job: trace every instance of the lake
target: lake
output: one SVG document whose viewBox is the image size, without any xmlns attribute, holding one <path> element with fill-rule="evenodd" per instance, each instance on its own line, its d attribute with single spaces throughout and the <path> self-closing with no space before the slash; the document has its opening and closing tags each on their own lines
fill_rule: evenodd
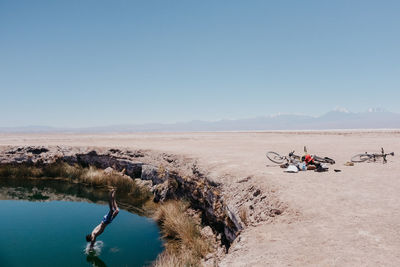
<svg viewBox="0 0 400 267">
<path fill-rule="evenodd" d="M 55 191 L 43 186 L 10 187 L 0 183 L 0 214 L 0 266 L 135 266 L 149 265 L 163 249 L 158 226 L 153 220 L 121 209 L 119 214 L 97 239 L 95 252 L 88 253 L 85 235 L 91 232 L 95 226 L 99 224 L 102 218 L 108 211 L 108 206 L 105 201 L 101 204 L 76 201 L 48 201 L 57 198 Z M 22 196 L 29 200 L 16 200 Z M 71 199 L 77 199 L 76 195 L 72 195 Z M 64 194 L 62 199 L 66 198 Z"/>
</svg>

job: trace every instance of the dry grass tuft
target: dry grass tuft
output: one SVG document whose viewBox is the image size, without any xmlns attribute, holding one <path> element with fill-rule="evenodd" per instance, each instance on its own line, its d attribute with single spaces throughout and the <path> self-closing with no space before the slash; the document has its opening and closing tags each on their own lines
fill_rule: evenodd
<svg viewBox="0 0 400 267">
<path fill-rule="evenodd" d="M 239 211 L 239 216 L 242 222 L 247 226 L 248 224 L 248 214 L 247 209 L 243 206 L 242 206 Z"/>
<path fill-rule="evenodd" d="M 161 205 L 155 213 L 153 217 L 160 225 L 164 238 L 168 241 L 166 245 L 166 251 L 162 254 L 159 257 L 155 263 L 155 266 L 195 266 L 199 264 L 201 258 L 202 258 L 211 251 L 211 246 L 207 241 L 203 239 L 200 233 L 200 225 L 192 217 L 187 214 L 188 204 L 184 202 L 172 200 Z"/>
<path fill-rule="evenodd" d="M 106 186 L 119 188 L 118 189 L 123 192 L 131 192 L 136 185 L 134 181 L 130 177 L 124 176 L 116 172 L 114 172 L 107 174 L 102 170 L 91 166 L 85 170 L 80 177 L 83 182 L 93 186 Z"/>
<path fill-rule="evenodd" d="M 173 254 L 163 252 L 158 256 L 156 260 L 153 264 L 154 267 L 183 267 L 185 266 L 177 256 Z"/>
<path fill-rule="evenodd" d="M 200 264 L 198 260 L 193 258 L 189 250 L 184 250 L 184 251 L 178 254 L 170 253 L 165 251 L 158 256 L 156 260 L 153 264 L 154 267 L 183 267 L 196 266 L 200 266 Z"/>
<path fill-rule="evenodd" d="M 80 166 L 76 165 L 72 166 L 66 163 L 56 163 L 52 164 L 46 165 L 41 168 L 42 172 L 43 173 L 39 176 L 34 176 L 37 177 L 41 177 L 60 178 L 66 178 L 79 180 L 84 171 L 84 169 Z"/>
<path fill-rule="evenodd" d="M 0 177 L 5 178 L 26 178 L 37 177 L 41 176 L 43 172 L 42 169 L 30 166 L 21 165 L 21 166 L 8 165 L 4 165 L 0 167 Z"/>
</svg>

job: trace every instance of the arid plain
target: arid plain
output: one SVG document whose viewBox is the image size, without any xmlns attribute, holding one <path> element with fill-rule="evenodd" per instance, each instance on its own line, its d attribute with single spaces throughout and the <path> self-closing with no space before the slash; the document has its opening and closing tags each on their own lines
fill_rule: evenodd
<svg viewBox="0 0 400 267">
<path fill-rule="evenodd" d="M 273 201 L 285 208 L 282 214 L 272 219 L 261 220 L 249 224 L 233 244 L 228 253 L 219 261 L 219 266 L 400 266 L 400 160 L 398 156 L 400 152 L 400 131 L 364 131 L 280 132 L 229 132 L 207 133 L 156 133 L 108 134 L 0 134 L 0 145 L 52 145 L 98 147 L 125 147 L 135 149 L 146 149 L 180 155 L 197 159 L 200 166 L 207 170 L 209 177 L 223 184 L 228 197 L 253 186 L 259 188 Z M 333 158 L 337 161 L 327 172 L 319 173 L 312 171 L 300 172 L 295 174 L 284 173 L 282 169 L 270 163 L 264 154 L 270 150 L 285 154 L 292 150 L 302 154 L 303 146 L 307 146 L 309 153 Z M 388 163 L 361 163 L 350 166 L 343 165 L 355 154 L 366 152 L 379 152 L 382 146 L 388 152 L 395 152 L 395 157 L 388 157 Z M 337 168 L 342 172 L 333 172 Z"/>
</svg>

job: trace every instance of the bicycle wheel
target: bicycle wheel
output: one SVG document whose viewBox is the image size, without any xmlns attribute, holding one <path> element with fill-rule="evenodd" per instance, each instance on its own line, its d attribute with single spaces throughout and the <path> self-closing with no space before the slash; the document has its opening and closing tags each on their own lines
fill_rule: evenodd
<svg viewBox="0 0 400 267">
<path fill-rule="evenodd" d="M 352 157 L 351 160 L 353 162 L 364 162 L 372 158 L 373 156 L 369 154 L 363 153 L 365 154 L 358 154 Z"/>
<path fill-rule="evenodd" d="M 316 161 L 320 163 L 336 164 L 334 163 L 336 162 L 332 159 L 328 157 L 320 157 L 315 155 L 315 156 L 312 158 Z"/>
<path fill-rule="evenodd" d="M 280 155 L 279 154 L 275 152 L 270 151 L 266 153 L 266 157 L 271 161 L 277 164 L 281 164 L 285 162 L 285 158 Z"/>
</svg>

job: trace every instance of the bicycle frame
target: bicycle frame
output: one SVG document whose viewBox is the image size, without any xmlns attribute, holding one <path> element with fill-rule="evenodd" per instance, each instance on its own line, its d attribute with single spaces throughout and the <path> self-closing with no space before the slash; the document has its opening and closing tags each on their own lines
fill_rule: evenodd
<svg viewBox="0 0 400 267">
<path fill-rule="evenodd" d="M 360 161 L 358 162 L 368 161 L 366 160 L 376 162 L 381 156 L 383 160 L 383 164 L 387 163 L 387 156 L 389 155 L 394 156 L 394 152 L 389 153 L 385 153 L 383 148 L 381 148 L 381 152 L 380 154 L 376 153 L 368 154 L 370 153 L 365 152 L 365 154 L 359 154 L 353 157 L 352 160 L 352 162 L 354 157 L 361 156 L 366 157 L 368 158 Z M 357 162 L 359 161 L 355 161 L 353 162 Z"/>
</svg>

